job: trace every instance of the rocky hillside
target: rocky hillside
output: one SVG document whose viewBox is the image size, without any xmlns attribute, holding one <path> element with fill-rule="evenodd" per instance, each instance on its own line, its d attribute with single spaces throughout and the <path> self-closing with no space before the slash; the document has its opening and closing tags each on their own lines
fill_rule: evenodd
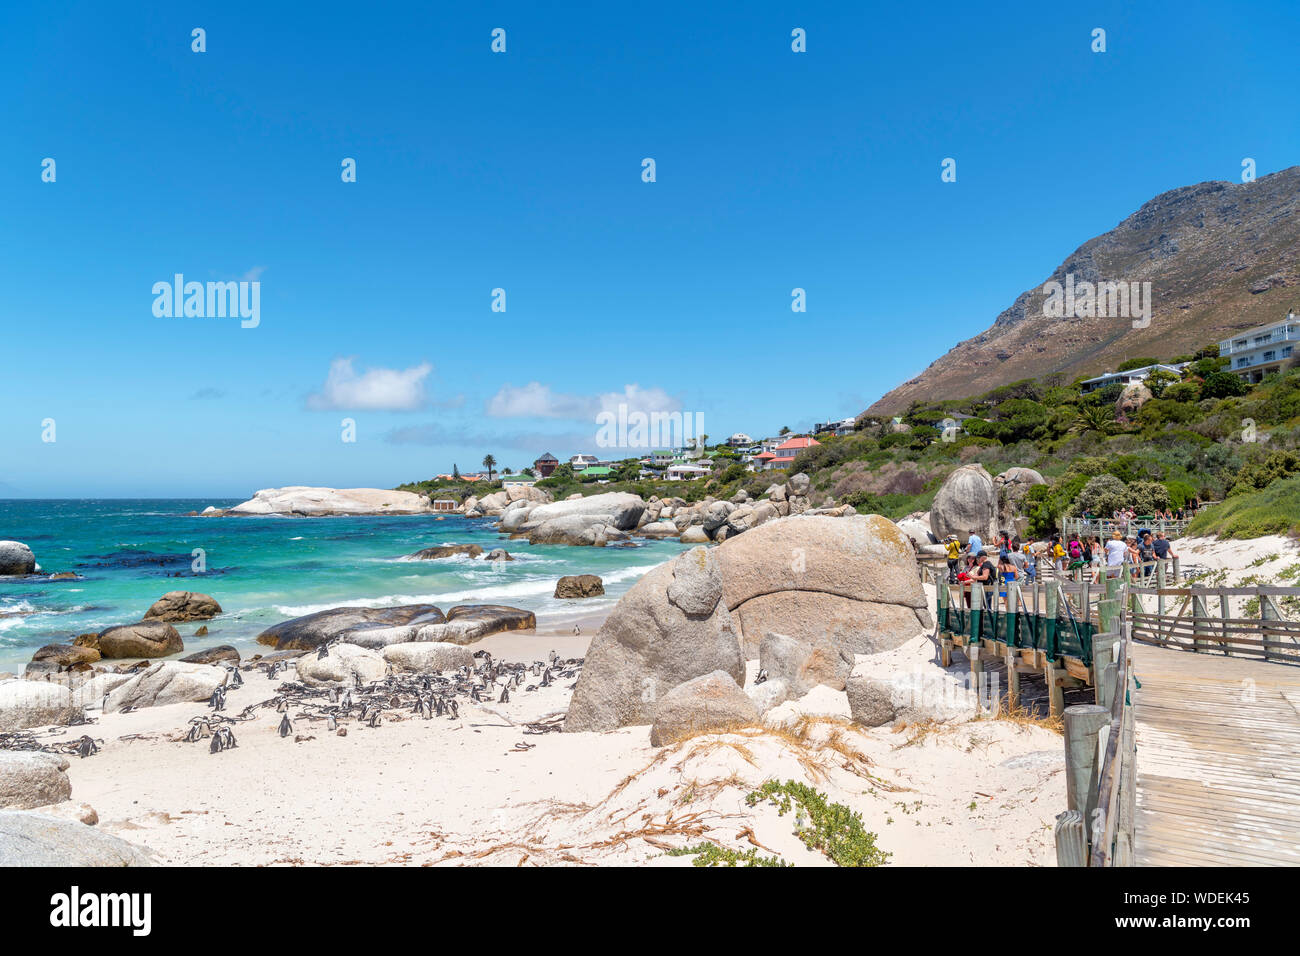
<svg viewBox="0 0 1300 956">
<path fill-rule="evenodd" d="M 903 412 L 913 400 L 966 397 L 1020 379 L 1060 372 L 1068 379 L 1110 371 L 1127 358 L 1146 356 L 1169 359 L 1244 329 L 1283 317 L 1291 306 L 1300 311 L 1300 165 L 1243 184 L 1208 182 L 1169 191 L 1152 199 L 1114 229 L 1083 244 L 1052 273 L 1016 299 L 982 334 L 956 345 L 916 377 L 893 389 L 867 410 L 872 415 Z M 1064 284 L 1072 272 L 1075 283 L 1107 281 L 1150 282 L 1152 307 L 1148 327 L 1135 329 L 1131 320 L 1117 317 L 1048 317 L 1043 286 L 1051 280 Z"/>
</svg>

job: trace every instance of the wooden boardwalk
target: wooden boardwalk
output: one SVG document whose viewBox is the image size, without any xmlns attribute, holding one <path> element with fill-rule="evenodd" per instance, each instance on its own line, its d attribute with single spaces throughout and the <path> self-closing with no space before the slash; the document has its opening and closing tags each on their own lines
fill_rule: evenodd
<svg viewBox="0 0 1300 956">
<path fill-rule="evenodd" d="M 1137 803 L 1134 863 L 1146 866 L 1248 866 L 1300 864 L 1300 667 L 1133 643 L 1133 669 L 1142 687 L 1133 694 L 1137 744 Z"/>
</svg>

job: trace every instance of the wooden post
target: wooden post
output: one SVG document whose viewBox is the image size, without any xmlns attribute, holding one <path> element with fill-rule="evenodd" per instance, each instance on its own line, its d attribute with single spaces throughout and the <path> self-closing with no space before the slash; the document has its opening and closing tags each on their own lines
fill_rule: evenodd
<svg viewBox="0 0 1300 956">
<path fill-rule="evenodd" d="M 1277 607 L 1274 603 L 1271 596 L 1263 593 L 1261 589 L 1257 589 L 1258 600 L 1260 609 L 1261 625 L 1260 635 L 1262 643 L 1263 659 L 1268 662 L 1271 658 L 1270 647 L 1271 639 L 1266 632 L 1267 622 L 1280 620 L 1281 616 Z"/>
<path fill-rule="evenodd" d="M 1020 694 L 1020 675 L 1018 669 L 1018 662 L 1017 651 L 1009 646 L 1005 651 L 1004 656 L 1007 678 L 1007 696 L 1009 709 L 1014 709 L 1019 706 Z"/>
<path fill-rule="evenodd" d="M 1065 710 L 1063 699 L 1063 688 L 1059 682 L 1060 676 L 1065 672 L 1056 667 L 1053 659 L 1049 657 L 1044 666 L 1044 677 L 1049 693 L 1049 716 L 1061 716 Z M 1092 706 L 1090 705 L 1078 705 L 1082 706 Z"/>
<path fill-rule="evenodd" d="M 1208 646 L 1208 617 L 1205 599 L 1203 591 L 1194 590 L 1192 595 L 1193 605 L 1193 651 L 1199 653 Z"/>
<path fill-rule="evenodd" d="M 1229 595 L 1225 591 L 1220 593 L 1220 615 L 1222 622 L 1222 646 L 1225 656 L 1232 656 L 1230 628 L 1231 604 Z"/>
<path fill-rule="evenodd" d="M 1081 812 L 1085 821 L 1090 819 L 1098 801 L 1098 780 L 1100 772 L 1099 732 L 1109 725 L 1110 713 L 1105 707 L 1094 705 L 1074 705 L 1064 710 L 1067 803 L 1068 809 Z"/>
<path fill-rule="evenodd" d="M 1175 583 L 1181 580 L 1180 562 L 1180 558 L 1175 557 L 1172 559 L 1173 571 L 1173 577 Z"/>
<path fill-rule="evenodd" d="M 1165 561 L 1157 561 L 1157 588 L 1159 592 L 1157 598 L 1157 613 L 1158 619 L 1157 630 L 1161 643 L 1163 643 L 1163 621 L 1166 611 L 1166 598 L 1163 592 L 1167 587 Z"/>
<path fill-rule="evenodd" d="M 1058 867 L 1086 867 L 1088 854 L 1086 834 L 1083 814 L 1075 810 L 1067 810 L 1057 816 L 1054 831 Z"/>
<path fill-rule="evenodd" d="M 1109 633 L 1104 632 L 1093 635 L 1093 659 L 1092 663 L 1096 704 L 1109 708 L 1113 697 L 1114 690 L 1113 686 L 1114 674 L 1113 669 L 1116 665 L 1119 634 L 1117 630 Z"/>
</svg>

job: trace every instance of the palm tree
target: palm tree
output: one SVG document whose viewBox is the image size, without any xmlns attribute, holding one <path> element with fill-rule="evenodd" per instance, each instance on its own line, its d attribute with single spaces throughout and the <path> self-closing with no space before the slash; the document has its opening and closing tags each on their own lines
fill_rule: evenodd
<svg viewBox="0 0 1300 956">
<path fill-rule="evenodd" d="M 484 457 L 482 462 L 483 466 L 488 470 L 488 479 L 490 483 L 493 475 L 493 470 L 497 463 L 493 455 L 489 454 Z"/>
<path fill-rule="evenodd" d="M 1076 419 L 1071 427 L 1071 431 L 1080 432 L 1094 431 L 1105 432 L 1115 421 L 1113 408 L 1108 405 L 1083 405 L 1076 411 Z"/>
</svg>

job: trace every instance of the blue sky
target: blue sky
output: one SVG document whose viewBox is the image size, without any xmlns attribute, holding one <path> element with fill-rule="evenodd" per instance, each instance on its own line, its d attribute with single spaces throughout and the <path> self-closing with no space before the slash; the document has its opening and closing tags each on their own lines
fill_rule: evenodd
<svg viewBox="0 0 1300 956">
<path fill-rule="evenodd" d="M 1244 156 L 1265 174 L 1300 162 L 1295 3 L 1000 4 L 995 14 L 956 5 L 744 4 L 317 4 L 296 12 L 261 3 L 174 4 L 128 13 L 97 3 L 6 8 L 0 16 L 0 75 L 5 101 L 0 170 L 0 343 L 0 496 L 247 496 L 259 488 L 291 484 L 387 486 L 478 463 L 486 452 L 517 468 L 541 454 L 594 450 L 594 411 L 615 402 L 702 414 L 708 434 L 766 433 L 854 413 L 992 319 L 1077 247 L 1165 189 L 1212 179 L 1238 180 Z M 152 286 L 180 272 L 190 280 L 260 280 L 260 326 L 245 330 L 236 319 L 154 317 Z M 792 288 L 807 290 L 807 313 L 790 312 Z M 957 159 L 957 182 L 939 181 L 943 158 Z M 342 158 L 357 160 L 357 182 L 340 181 Z M 807 30 L 807 53 L 790 51 L 793 28 Z M 192 28 L 206 29 L 207 52 L 191 52 Z M 1105 54 L 1090 51 L 1094 27 L 1107 30 Z M 657 182 L 642 182 L 642 158 L 655 158 Z M 505 288 L 507 312 L 491 311 L 492 289 Z M 489 49 L 495 27 L 506 29 L 506 53 Z M 41 182 L 43 158 L 56 159 L 56 182 Z M 356 420 L 356 442 L 340 440 L 344 417 Z M 42 420 L 55 420 L 55 442 L 42 441 Z"/>
</svg>

